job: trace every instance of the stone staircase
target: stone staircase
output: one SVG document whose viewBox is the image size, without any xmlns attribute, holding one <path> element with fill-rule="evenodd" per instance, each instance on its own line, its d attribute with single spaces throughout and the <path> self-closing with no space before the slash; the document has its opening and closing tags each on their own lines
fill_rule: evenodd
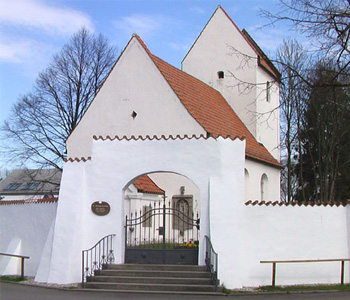
<svg viewBox="0 0 350 300">
<path fill-rule="evenodd" d="M 84 286 L 85 289 L 97 289 L 123 291 L 133 291 L 153 293 L 162 293 L 166 292 L 171 293 L 202 293 L 209 294 L 220 292 L 220 287 L 216 290 L 215 286 L 211 284 L 210 273 L 207 271 L 205 266 L 181 265 L 171 265 L 139 264 L 124 264 L 116 265 L 111 264 L 105 265 L 102 270 L 95 272 L 95 276 L 87 278 L 87 281 Z"/>
</svg>

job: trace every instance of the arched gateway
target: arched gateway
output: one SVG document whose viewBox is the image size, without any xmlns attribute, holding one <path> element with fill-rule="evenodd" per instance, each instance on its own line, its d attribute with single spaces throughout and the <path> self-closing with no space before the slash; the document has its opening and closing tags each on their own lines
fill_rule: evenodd
<svg viewBox="0 0 350 300">
<path fill-rule="evenodd" d="M 190 239 L 182 240 L 187 243 L 193 238 L 199 244 L 197 265 L 205 265 L 205 236 L 211 236 L 213 243 L 217 240 L 224 244 L 230 240 L 222 239 L 223 228 L 235 228 L 237 219 L 232 217 L 236 204 L 244 202 L 244 174 L 245 140 L 204 137 L 160 139 L 118 139 L 95 137 L 92 146 L 92 157 L 86 160 L 68 160 L 65 166 L 61 183 L 62 188 L 55 225 L 52 234 L 52 253 L 48 260 L 43 260 L 39 269 L 49 271 L 41 274 L 41 281 L 60 283 L 77 282 L 81 280 L 81 269 L 77 266 L 81 265 L 81 251 L 89 248 L 104 236 L 116 234 L 113 242 L 114 264 L 125 264 L 126 242 L 131 226 L 126 225 L 125 210 L 125 195 L 128 186 L 143 174 L 165 171 L 186 176 L 199 189 L 198 210 L 200 217 L 200 231 L 194 230 Z M 185 211 L 192 205 L 185 196 L 191 191 L 182 183 L 173 194 L 172 199 L 176 209 Z M 91 205 L 98 200 L 108 203 L 110 207 L 110 212 L 102 217 L 91 212 Z M 170 229 L 181 234 L 182 229 L 188 228 L 190 222 L 175 221 L 170 216 Z M 154 220 L 156 235 L 163 237 L 159 230 L 162 224 Z M 141 230 L 147 231 L 149 227 L 141 225 Z M 181 195 L 181 186 L 185 186 L 184 195 Z M 227 248 L 233 254 L 235 249 Z M 152 222 L 146 217 L 144 222 Z M 234 238 L 234 231 L 230 238 Z M 198 225 L 195 220 L 194 227 Z"/>
<path fill-rule="evenodd" d="M 177 174 L 166 172 L 160 172 L 146 174 L 134 179 L 132 183 L 125 189 L 124 208 L 125 216 L 125 263 L 185 264 L 198 265 L 198 255 L 200 224 L 200 214 L 199 203 L 200 195 L 198 187 L 190 180 L 184 176 Z"/>
</svg>

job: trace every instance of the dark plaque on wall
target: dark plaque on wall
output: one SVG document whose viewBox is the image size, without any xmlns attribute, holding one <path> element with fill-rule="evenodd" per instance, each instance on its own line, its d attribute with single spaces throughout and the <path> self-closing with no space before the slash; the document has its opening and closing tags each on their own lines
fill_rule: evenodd
<svg viewBox="0 0 350 300">
<path fill-rule="evenodd" d="M 110 211 L 110 205 L 106 202 L 101 201 L 97 201 L 93 203 L 92 202 L 91 209 L 94 214 L 101 216 L 107 215 Z"/>
</svg>

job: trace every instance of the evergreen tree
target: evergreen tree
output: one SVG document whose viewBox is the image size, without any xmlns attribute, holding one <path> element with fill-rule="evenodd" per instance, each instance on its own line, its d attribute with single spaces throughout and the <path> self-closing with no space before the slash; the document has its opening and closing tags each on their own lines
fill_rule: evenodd
<svg viewBox="0 0 350 300">
<path fill-rule="evenodd" d="M 302 148 L 297 166 L 297 175 L 299 179 L 300 186 L 298 198 L 302 200 L 310 202 L 333 201 L 344 201 L 350 197 L 350 174 L 349 170 L 350 162 L 350 154 L 349 150 L 350 142 L 350 103 L 349 90 L 345 87 L 344 80 L 339 76 L 339 72 L 319 66 L 314 73 L 312 85 L 304 114 L 302 128 L 299 134 L 299 138 L 301 142 Z"/>
</svg>

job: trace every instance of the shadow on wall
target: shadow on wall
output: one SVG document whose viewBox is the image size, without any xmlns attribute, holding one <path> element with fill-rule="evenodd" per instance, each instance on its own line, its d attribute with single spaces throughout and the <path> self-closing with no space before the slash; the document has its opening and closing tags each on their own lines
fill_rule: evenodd
<svg viewBox="0 0 350 300">
<path fill-rule="evenodd" d="M 19 258 L 4 256 L 0 256 L 0 275 L 16 275 L 20 274 L 20 260 Z M 5 252 L 5 253 L 12 254 L 20 255 L 21 253 L 21 240 L 18 238 L 13 238 Z"/>
</svg>

